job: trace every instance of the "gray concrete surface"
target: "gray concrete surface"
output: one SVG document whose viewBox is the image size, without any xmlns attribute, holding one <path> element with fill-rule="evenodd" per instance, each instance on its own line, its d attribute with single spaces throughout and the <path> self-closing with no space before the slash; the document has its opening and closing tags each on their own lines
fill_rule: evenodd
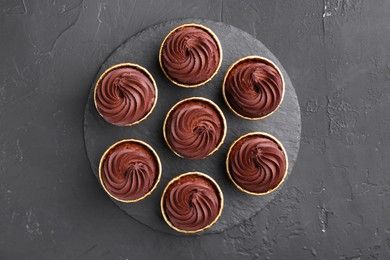
<svg viewBox="0 0 390 260">
<path fill-rule="evenodd" d="M 185 1 L 48 1 L 2 0 L 0 6 L 0 259 L 274 259 L 390 259 L 390 6 L 390 0 L 349 0 Z M 89 89 L 100 66 L 113 50 L 125 40 L 144 28 L 167 20 L 180 18 L 205 18 L 230 24 L 251 34 L 263 42 L 277 57 L 288 73 L 297 92 L 302 113 L 302 141 L 297 163 L 290 178 L 278 195 L 265 209 L 248 221 L 223 233 L 197 237 L 179 237 L 157 232 L 134 220 L 112 203 L 97 184 L 86 155 L 83 137 L 83 112 Z"/>
</svg>

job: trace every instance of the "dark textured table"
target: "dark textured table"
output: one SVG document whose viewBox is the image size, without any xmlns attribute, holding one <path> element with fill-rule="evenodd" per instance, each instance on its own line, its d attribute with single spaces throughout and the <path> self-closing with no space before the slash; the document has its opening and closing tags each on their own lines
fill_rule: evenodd
<svg viewBox="0 0 390 260">
<path fill-rule="evenodd" d="M 251 259 L 390 259 L 390 0 L 340 0 L 198 1 L 45 1 L 3 0 L 0 4 L 0 251 L 0 259 Z M 289 74 L 297 93 L 302 113 L 302 136 L 300 152 L 293 173 L 273 201 L 253 218 L 223 233 L 191 237 L 175 236 L 155 231 L 129 217 L 111 201 L 99 186 L 92 172 L 85 150 L 83 136 L 83 112 L 89 89 L 102 63 L 119 44 L 144 28 L 167 20 L 191 17 L 222 21 L 248 32 L 263 42 L 276 56 Z"/>
</svg>

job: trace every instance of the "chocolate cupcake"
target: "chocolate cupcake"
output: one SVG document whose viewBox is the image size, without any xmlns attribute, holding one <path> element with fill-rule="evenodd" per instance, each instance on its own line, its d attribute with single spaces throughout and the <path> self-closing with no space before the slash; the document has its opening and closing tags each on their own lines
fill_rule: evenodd
<svg viewBox="0 0 390 260">
<path fill-rule="evenodd" d="M 226 165 L 228 174 L 233 183 L 242 191 L 254 195 L 264 195 L 270 193 L 279 187 L 283 181 L 287 173 L 288 165 L 287 154 L 281 143 L 274 137 L 265 133 L 256 132 L 247 134 L 241 137 L 232 144 L 227 155 Z"/>
<path fill-rule="evenodd" d="M 158 93 L 155 81 L 146 69 L 136 64 L 125 63 L 113 66 L 106 70 L 100 77 L 96 84 L 94 92 L 94 98 L 95 106 L 99 114 L 109 123 L 119 126 L 128 126 L 136 124 L 145 119 L 152 111 L 157 101 L 157 95 Z"/>
<path fill-rule="evenodd" d="M 179 232 L 186 233 L 196 233 L 206 230 L 214 224 L 222 213 L 223 205 L 223 194 L 217 183 L 210 177 L 200 172 L 189 172 L 179 176 L 170 181 L 163 192 L 161 200 L 161 208 L 162 214 L 165 220 L 170 227 Z"/>
<path fill-rule="evenodd" d="M 226 102 L 230 109 L 237 115 L 246 119 L 255 120 L 265 118 L 277 110 L 283 100 L 285 88 L 284 80 L 282 74 L 277 66 L 272 62 L 266 58 L 255 56 L 249 56 L 239 60 L 232 65 L 230 67 L 225 75 L 223 85 L 223 95 Z"/>
<path fill-rule="evenodd" d="M 207 27 L 197 24 L 184 24 L 172 30 L 166 37 L 162 43 L 160 50 L 159 59 L 161 68 L 168 79 L 176 85 L 184 87 L 196 87 L 204 84 L 213 78 L 220 68 L 222 60 L 222 49 L 219 41 L 216 35 Z"/>
<path fill-rule="evenodd" d="M 151 194 L 156 187 L 161 177 L 161 164 L 158 156 L 151 146 L 141 141 L 133 139 L 127 139 L 117 142 L 108 148 L 101 158 L 99 166 L 99 175 L 100 181 L 105 191 L 113 198 L 122 202 L 135 202 L 140 200 Z"/>
<path fill-rule="evenodd" d="M 220 146 L 223 142 L 226 134 L 226 121 L 224 115 L 217 105 L 210 100 L 199 97 L 192 97 L 181 101 L 174 105 L 168 113 L 165 119 L 163 128 L 164 137 L 168 145 L 173 152 L 179 156 L 190 160 L 202 159 L 214 153 Z"/>
</svg>

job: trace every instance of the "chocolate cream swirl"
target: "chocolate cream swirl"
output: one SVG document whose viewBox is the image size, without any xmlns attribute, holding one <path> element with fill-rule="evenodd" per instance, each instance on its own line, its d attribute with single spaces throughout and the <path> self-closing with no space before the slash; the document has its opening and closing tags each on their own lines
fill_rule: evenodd
<svg viewBox="0 0 390 260">
<path fill-rule="evenodd" d="M 169 116 L 166 127 L 166 136 L 169 144 L 173 150 L 184 158 L 193 160 L 205 158 L 206 157 L 217 148 L 223 137 L 223 132 L 225 126 L 221 117 L 215 110 L 213 107 L 206 103 L 202 102 L 190 101 L 192 102 L 185 102 L 173 111 Z"/>
<path fill-rule="evenodd" d="M 225 84 L 225 94 L 229 104 L 236 112 L 246 117 L 253 118 L 258 118 L 267 115 L 275 110 L 281 102 L 283 95 L 283 82 L 280 74 L 273 66 L 261 62 L 249 61 L 244 61 L 236 67 L 232 69 Z"/>
<path fill-rule="evenodd" d="M 147 115 L 153 107 L 156 97 L 156 92 L 152 81 L 143 73 L 137 69 L 129 67 L 122 67 L 111 70 L 102 79 L 96 90 L 96 103 L 98 111 L 103 117 L 107 121 L 115 125 L 122 126 L 134 123 L 138 121 Z"/>
<path fill-rule="evenodd" d="M 284 177 L 286 170 L 286 157 L 284 153 L 274 141 L 264 137 L 246 137 L 240 146 L 240 141 L 236 144 L 239 148 L 233 148 L 230 156 L 229 165 L 229 169 L 231 176 L 239 186 L 248 191 L 256 193 L 264 193 L 277 187 Z"/>
<path fill-rule="evenodd" d="M 187 181 L 174 186 L 168 193 L 165 198 L 165 212 L 170 222 L 176 227 L 183 230 L 192 231 L 201 229 L 212 223 L 218 215 L 220 207 L 220 201 L 218 195 L 212 187 L 204 183 L 196 181 Z"/>
<path fill-rule="evenodd" d="M 188 26 L 174 31 L 166 40 L 162 48 L 161 59 L 163 68 L 170 78 L 179 83 L 191 85 L 198 84 L 207 80 L 215 73 L 219 66 L 221 57 L 218 45 L 215 39 L 206 31 L 200 28 L 192 26 Z"/>
<path fill-rule="evenodd" d="M 134 200 L 142 197 L 150 191 L 155 183 L 157 176 L 157 168 L 154 162 L 150 158 L 147 153 L 141 150 L 129 149 L 126 148 L 114 151 L 105 158 L 102 167 L 102 180 L 105 187 L 110 194 L 115 197 L 124 200 Z"/>
</svg>

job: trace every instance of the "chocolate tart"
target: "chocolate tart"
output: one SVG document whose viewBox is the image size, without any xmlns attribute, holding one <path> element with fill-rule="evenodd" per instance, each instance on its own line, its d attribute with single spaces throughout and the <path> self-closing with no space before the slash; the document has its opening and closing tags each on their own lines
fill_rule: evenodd
<svg viewBox="0 0 390 260">
<path fill-rule="evenodd" d="M 216 35 L 208 28 L 202 25 L 196 24 L 184 24 L 173 29 L 165 38 L 162 43 L 159 54 L 160 67 L 165 75 L 170 81 L 179 86 L 189 88 L 197 87 L 206 83 L 214 77 L 220 68 L 222 61 L 222 50 L 221 45 Z"/>
<path fill-rule="evenodd" d="M 227 126 L 225 118 L 222 112 L 216 104 L 206 98 L 196 97 L 191 97 L 178 102 L 168 112 L 164 122 L 163 129 L 164 138 L 168 146 L 174 153 L 183 158 L 194 160 L 206 158 L 215 152 L 222 144 L 226 136 Z"/>
<path fill-rule="evenodd" d="M 246 193 L 253 195 L 263 195 L 271 193 L 281 185 L 287 175 L 288 163 L 287 154 L 282 144 L 273 136 L 265 133 L 257 132 L 244 135 L 239 138 L 230 146 L 226 160 L 226 167 L 229 177 L 237 188 Z"/>
<path fill-rule="evenodd" d="M 108 122 L 114 125 L 121 126 L 130 126 L 138 123 L 145 119 L 153 110 L 157 102 L 158 92 L 155 81 L 149 72 L 144 68 L 138 65 L 129 63 L 123 63 L 111 67 L 104 72 L 99 78 L 95 86 L 94 93 L 94 100 L 95 106 L 99 114 Z"/>
<path fill-rule="evenodd" d="M 219 186 L 212 178 L 205 174 L 198 172 L 190 172 L 179 175 L 170 181 L 164 190 L 161 199 L 161 209 L 163 217 L 166 222 L 170 227 L 179 232 L 188 234 L 201 232 L 209 228 L 217 221 L 221 214 L 223 209 L 223 195 Z"/>
<path fill-rule="evenodd" d="M 161 177 L 161 163 L 159 157 L 152 147 L 142 141 L 134 139 L 125 139 L 114 144 L 108 148 L 101 158 L 99 166 L 99 178 L 101 184 L 108 195 L 116 200 L 127 203 L 131 202 L 135 202 L 140 200 L 151 194 L 156 187 Z"/>
<path fill-rule="evenodd" d="M 248 56 L 237 61 L 229 67 L 225 75 L 223 83 L 223 96 L 230 109 L 237 115 L 243 118 L 251 120 L 257 120 L 262 119 L 270 115 L 278 109 L 284 97 L 285 88 L 285 84 L 283 76 L 279 68 L 271 61 L 263 57 L 255 56 Z"/>
</svg>

